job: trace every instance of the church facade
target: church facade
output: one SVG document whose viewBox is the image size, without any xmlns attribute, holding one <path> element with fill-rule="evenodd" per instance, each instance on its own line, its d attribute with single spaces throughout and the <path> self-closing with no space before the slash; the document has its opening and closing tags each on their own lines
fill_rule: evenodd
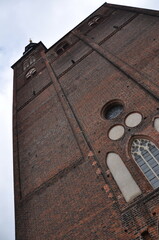
<svg viewBox="0 0 159 240">
<path fill-rule="evenodd" d="M 159 11 L 141 9 L 109 4 L 105 3 L 81 23 L 51 47 L 47 49 L 42 42 L 28 44 L 22 57 L 12 66 L 14 74 L 13 124 L 15 203 L 16 225 L 16 240 L 121 240 L 126 239 L 133 240 L 150 239 L 155 240 L 159 238 L 159 79 L 159 42 Z"/>
</svg>

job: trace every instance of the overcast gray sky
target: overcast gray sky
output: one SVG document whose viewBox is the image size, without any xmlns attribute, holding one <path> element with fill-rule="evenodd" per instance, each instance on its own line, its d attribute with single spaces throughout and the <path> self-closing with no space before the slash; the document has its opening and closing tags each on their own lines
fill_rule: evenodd
<svg viewBox="0 0 159 240">
<path fill-rule="evenodd" d="M 0 240 L 14 240 L 14 223 L 13 198 L 12 153 L 12 91 L 13 73 L 10 67 L 12 65 L 21 57 L 25 47 L 28 43 L 29 38 L 32 38 L 33 42 L 37 42 L 42 41 L 47 48 L 51 46 L 64 35 L 105 2 L 101 0 L 31 0 L 0 0 L 0 117 L 0 150 L 1 154 L 0 163 Z M 159 0 L 112 0 L 108 3 L 112 3 L 159 10 Z"/>
</svg>

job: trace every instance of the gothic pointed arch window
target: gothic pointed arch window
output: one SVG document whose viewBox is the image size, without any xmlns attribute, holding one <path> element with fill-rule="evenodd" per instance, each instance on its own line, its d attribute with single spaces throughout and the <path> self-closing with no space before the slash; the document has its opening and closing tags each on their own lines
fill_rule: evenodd
<svg viewBox="0 0 159 240">
<path fill-rule="evenodd" d="M 153 142 L 143 138 L 137 138 L 133 140 L 131 147 L 131 154 L 136 163 L 143 173 L 154 189 L 158 188 L 159 186 L 159 149 Z"/>
</svg>

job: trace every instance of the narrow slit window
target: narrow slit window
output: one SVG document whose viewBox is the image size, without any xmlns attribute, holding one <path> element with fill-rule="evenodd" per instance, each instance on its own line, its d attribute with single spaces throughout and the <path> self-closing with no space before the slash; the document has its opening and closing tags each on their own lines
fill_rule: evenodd
<svg viewBox="0 0 159 240">
<path fill-rule="evenodd" d="M 133 158 L 140 169 L 143 173 L 154 189 L 158 188 L 159 186 L 159 148 L 152 142 L 146 139 L 135 139 L 132 144 L 131 149 L 131 153 Z"/>
</svg>

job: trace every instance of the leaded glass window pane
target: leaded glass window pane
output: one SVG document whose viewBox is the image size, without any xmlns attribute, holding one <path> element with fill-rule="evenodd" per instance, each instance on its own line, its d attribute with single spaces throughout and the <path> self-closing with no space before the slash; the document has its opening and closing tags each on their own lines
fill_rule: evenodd
<svg viewBox="0 0 159 240">
<path fill-rule="evenodd" d="M 134 160 L 150 183 L 154 189 L 159 187 L 159 148 L 152 142 L 146 139 L 135 139 L 132 144 L 131 149 L 131 153 Z"/>
<path fill-rule="evenodd" d="M 105 114 L 106 119 L 113 119 L 117 117 L 123 110 L 123 106 L 121 104 L 117 104 L 109 108 Z"/>
</svg>

